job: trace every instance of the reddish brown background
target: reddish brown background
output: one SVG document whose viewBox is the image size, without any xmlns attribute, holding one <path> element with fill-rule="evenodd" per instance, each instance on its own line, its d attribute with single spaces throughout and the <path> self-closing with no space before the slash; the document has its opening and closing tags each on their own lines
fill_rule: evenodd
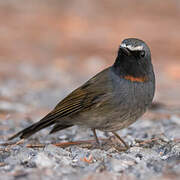
<svg viewBox="0 0 180 180">
<path fill-rule="evenodd" d="M 48 76 L 39 78 L 33 75 L 33 69 L 26 77 L 21 71 L 25 71 L 28 66 L 35 67 L 35 71 L 47 71 L 50 77 L 52 71 L 63 72 L 69 74 L 57 78 L 55 83 L 67 82 L 58 91 L 69 91 L 99 71 L 113 63 L 116 55 L 117 48 L 123 39 L 129 37 L 136 37 L 142 39 L 147 42 L 152 51 L 153 62 L 155 67 L 157 83 L 156 100 L 171 105 L 180 106 L 180 34 L 180 2 L 177 0 L 153 0 L 149 1 L 137 0 L 132 1 L 114 0 L 113 1 L 105 0 L 98 1 L 92 0 L 87 1 L 81 0 L 72 1 L 66 0 L 33 0 L 29 1 L 9 0 L 4 1 L 0 0 L 0 83 L 3 84 L 8 79 L 21 84 L 22 79 L 28 83 L 28 88 L 20 87 L 18 93 L 20 94 L 22 90 L 24 94 L 31 92 L 35 86 L 40 86 L 42 92 L 44 87 L 51 87 L 51 80 Z M 1 93 L 1 98 L 9 98 L 5 93 Z"/>
</svg>

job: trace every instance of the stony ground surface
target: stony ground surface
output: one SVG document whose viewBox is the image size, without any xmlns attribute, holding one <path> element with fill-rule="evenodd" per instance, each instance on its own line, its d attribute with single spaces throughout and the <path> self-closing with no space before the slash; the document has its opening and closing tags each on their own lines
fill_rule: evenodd
<svg viewBox="0 0 180 180">
<path fill-rule="evenodd" d="M 180 115 L 179 106 L 175 105 L 168 105 L 161 103 L 155 102 L 150 110 L 137 122 L 128 128 L 118 132 L 131 147 L 128 151 L 123 151 L 123 146 L 112 135 L 98 131 L 98 136 L 102 139 L 101 143 L 102 147 L 95 147 L 94 142 L 91 144 L 88 142 L 77 145 L 64 147 L 62 142 L 74 142 L 85 141 L 94 139 L 91 131 L 80 127 L 73 127 L 57 133 L 53 135 L 48 135 L 50 128 L 42 131 L 32 137 L 21 144 L 11 145 L 11 142 L 6 142 L 9 136 L 35 122 L 45 115 L 57 102 L 67 94 L 75 83 L 71 87 L 70 85 L 73 80 L 79 85 L 79 81 L 83 81 L 87 76 L 77 80 L 67 73 L 59 71 L 52 67 L 42 69 L 31 64 L 26 63 L 17 67 L 16 78 L 9 78 L 9 74 L 5 75 L 4 81 L 2 79 L 0 90 L 2 94 L 0 106 L 1 113 L 0 120 L 0 171 L 1 175 L 0 179 L 17 179 L 21 178 L 32 179 L 97 179 L 101 178 L 108 179 L 156 179 L 157 177 L 163 179 L 178 179 L 180 175 Z M 67 79 L 69 75 L 69 82 L 57 79 L 62 73 Z M 66 85 L 70 88 L 65 90 Z M 13 67 L 9 66 L 9 70 Z"/>
<path fill-rule="evenodd" d="M 179 21 L 180 15 L 180 3 L 176 0 L 164 2 L 163 0 L 141 1 L 114 1 L 110 4 L 108 0 L 98 1 L 83 1 L 79 0 L 75 2 L 50 0 L 44 1 L 38 0 L 26 1 L 12 0 L 0 1 L 0 19 L 1 23 L 0 32 L 0 128 L 0 179 L 54 179 L 75 180 L 120 179 L 127 180 L 142 179 L 159 180 L 180 179 L 180 72 L 180 65 L 179 61 L 180 55 L 180 39 L 179 35 L 180 27 Z M 50 128 L 45 129 L 23 142 L 16 144 L 17 140 L 8 142 L 7 138 L 23 128 L 37 121 L 45 115 L 66 95 L 99 71 L 112 64 L 116 55 L 116 50 L 121 40 L 126 37 L 138 37 L 144 39 L 151 47 L 156 74 L 157 85 L 154 103 L 150 110 L 138 121 L 128 128 L 118 132 L 125 141 L 130 145 L 130 149 L 125 151 L 122 144 L 112 135 L 98 131 L 98 136 L 101 140 L 101 147 L 97 147 L 94 143 L 94 139 L 91 131 L 76 126 L 52 135 L 48 135 Z M 69 142 L 75 142 L 75 145 L 70 145 Z"/>
<path fill-rule="evenodd" d="M 94 143 L 86 143 L 78 145 L 63 147 L 61 142 L 77 142 L 81 140 L 94 140 L 91 132 L 79 127 L 74 127 L 60 132 L 54 135 L 46 136 L 48 134 L 48 130 L 44 130 L 33 137 L 18 145 L 0 145 L 0 170 L 2 179 L 16 179 L 20 178 L 33 179 L 96 179 L 100 178 L 109 179 L 155 179 L 158 177 L 162 179 L 179 179 L 180 165 L 180 114 L 160 108 L 161 109 L 150 111 L 139 121 L 130 127 L 119 132 L 121 135 L 128 143 L 131 146 L 129 150 L 123 151 L 123 146 L 118 142 L 116 138 L 102 132 L 98 132 L 98 136 L 104 140 L 101 141 L 102 147 L 95 147 Z M 1 131 L 2 135 L 10 134 L 32 123 L 30 120 L 24 119 L 20 120 L 20 125 L 15 124 L 14 120 L 14 116 L 10 117 L 7 117 L 6 121 L 2 121 L 1 126 L 2 128 L 7 130 Z M 1 139 L 1 143 L 6 143 L 5 139 Z M 60 147 L 53 145 L 57 143 Z"/>
</svg>

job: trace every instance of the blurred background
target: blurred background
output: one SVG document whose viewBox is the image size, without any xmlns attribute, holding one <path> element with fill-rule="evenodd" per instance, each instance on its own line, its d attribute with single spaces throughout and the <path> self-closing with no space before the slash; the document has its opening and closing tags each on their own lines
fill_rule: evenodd
<svg viewBox="0 0 180 180">
<path fill-rule="evenodd" d="M 180 0 L 70 0 L 0 0 L 0 169 L 1 179 L 46 179 L 50 177 L 61 179 L 79 179 L 91 172 L 93 176 L 84 179 L 111 179 L 119 174 L 116 179 L 133 179 L 134 175 L 138 179 L 147 179 L 151 176 L 158 175 L 155 179 L 178 179 L 179 172 L 180 152 L 180 111 Z M 120 136 L 133 147 L 130 151 L 117 154 L 113 146 L 108 151 L 92 150 L 75 146 L 63 149 L 47 144 L 56 142 L 87 140 L 93 139 L 90 129 L 83 130 L 75 126 L 51 136 L 48 135 L 49 129 L 45 129 L 26 141 L 28 144 L 41 142 L 48 145 L 44 149 L 28 148 L 25 144 L 8 147 L 7 138 L 40 119 L 50 111 L 62 98 L 100 71 L 113 64 L 116 57 L 118 48 L 122 40 L 130 37 L 135 37 L 143 40 L 150 46 L 156 77 L 156 92 L 154 100 L 155 104 L 141 119 L 131 126 L 121 131 Z M 98 131 L 98 137 L 107 138 L 108 134 Z M 102 176 L 95 176 L 99 172 L 111 172 Z M 91 164 L 91 154 L 93 159 Z M 109 138 L 110 142 L 114 140 Z"/>
<path fill-rule="evenodd" d="M 152 53 L 152 59 L 156 73 L 157 85 L 155 101 L 165 104 L 172 107 L 179 108 L 180 104 L 180 21 L 180 2 L 176 0 L 149 0 L 145 1 L 141 0 L 116 0 L 112 1 L 106 0 L 97 1 L 93 0 L 78 0 L 74 1 L 66 0 L 33 0 L 29 1 L 17 0 L 0 0 L 0 103 L 0 116 L 6 116 L 12 112 L 17 112 L 33 115 L 38 119 L 37 116 L 41 117 L 51 109 L 55 104 L 72 90 L 81 84 L 101 70 L 109 66 L 114 62 L 119 45 L 124 38 L 130 37 L 134 37 L 142 39 L 150 46 Z"/>
</svg>

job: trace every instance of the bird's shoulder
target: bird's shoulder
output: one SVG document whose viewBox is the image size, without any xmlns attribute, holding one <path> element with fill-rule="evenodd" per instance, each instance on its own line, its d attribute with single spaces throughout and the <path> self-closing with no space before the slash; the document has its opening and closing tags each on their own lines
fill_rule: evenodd
<svg viewBox="0 0 180 180">
<path fill-rule="evenodd" d="M 111 88 L 110 77 L 109 79 L 110 68 L 107 68 L 94 76 L 81 86 L 73 91 L 60 102 L 59 102 L 55 108 L 54 107 L 53 113 L 60 113 L 69 112 L 70 114 L 76 112 L 83 110 L 90 107 L 99 102 L 104 98 Z"/>
</svg>

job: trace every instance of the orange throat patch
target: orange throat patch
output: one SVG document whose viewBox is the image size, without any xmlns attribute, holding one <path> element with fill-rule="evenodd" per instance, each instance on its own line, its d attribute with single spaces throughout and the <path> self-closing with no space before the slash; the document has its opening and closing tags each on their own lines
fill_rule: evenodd
<svg viewBox="0 0 180 180">
<path fill-rule="evenodd" d="M 147 81 L 147 77 L 135 77 L 128 75 L 124 77 L 124 79 L 129 80 L 132 82 L 143 82 Z"/>
</svg>

